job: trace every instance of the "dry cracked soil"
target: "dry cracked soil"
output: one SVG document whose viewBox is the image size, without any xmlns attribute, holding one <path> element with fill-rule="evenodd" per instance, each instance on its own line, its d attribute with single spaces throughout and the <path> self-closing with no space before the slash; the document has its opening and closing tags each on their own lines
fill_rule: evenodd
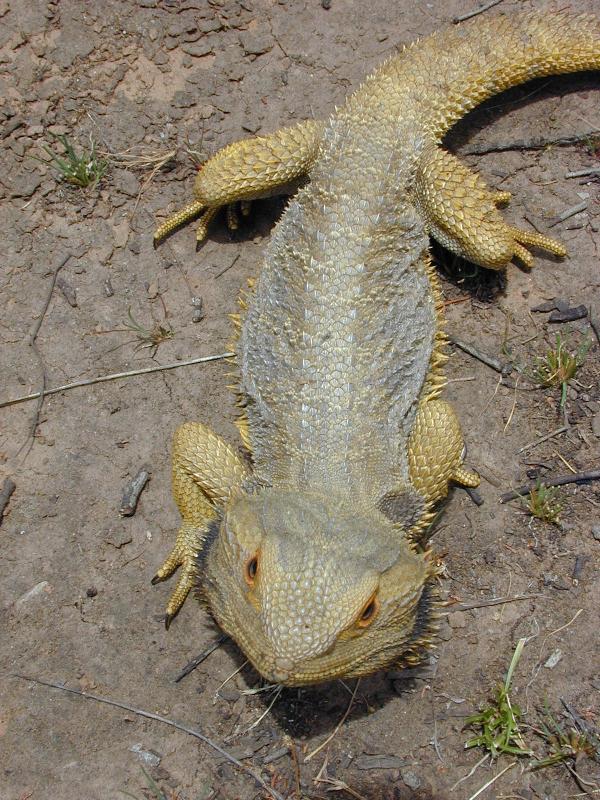
<svg viewBox="0 0 600 800">
<path fill-rule="evenodd" d="M 598 176 L 566 177 L 600 165 L 600 87 L 597 73 L 537 81 L 490 100 L 452 131 L 446 143 L 494 187 L 514 193 L 507 219 L 562 238 L 570 252 L 564 263 L 540 255 L 532 272 L 511 265 L 505 276 L 486 274 L 436 248 L 451 335 L 514 368 L 508 379 L 456 347 L 450 348 L 448 395 L 459 411 L 468 444 L 468 462 L 482 474 L 480 507 L 463 491 L 454 490 L 432 540 L 445 563 L 443 590 L 451 604 L 443 615 L 438 646 L 422 668 L 363 679 L 348 710 L 353 684 L 284 691 L 274 699 L 232 645 L 223 644 L 178 684 L 173 681 L 184 665 L 207 648 L 219 633 L 199 605 L 189 600 L 167 633 L 162 613 L 173 584 L 150 585 L 150 579 L 172 545 L 179 518 L 170 494 L 170 440 L 182 421 L 200 419 L 232 442 L 237 442 L 227 363 L 218 361 L 89 385 L 1 408 L 0 478 L 15 481 L 0 527 L 0 799 L 106 800 L 119 797 L 218 800 L 268 796 L 250 775 L 189 734 L 137 714 L 139 708 L 195 728 L 225 748 L 284 798 L 468 798 L 501 773 L 478 797 L 559 800 L 598 792 L 598 762 L 590 754 L 534 772 L 530 759 L 503 755 L 491 765 L 480 749 L 465 749 L 464 718 L 482 706 L 505 673 L 519 638 L 527 639 L 510 691 L 524 712 L 522 734 L 539 759 L 550 749 L 537 732 L 550 715 L 567 730 L 577 725 L 560 698 L 593 734 L 600 712 L 598 654 L 600 482 L 569 483 L 561 491 L 558 525 L 529 516 L 522 501 L 499 504 L 500 493 L 528 481 L 597 468 L 600 451 L 599 343 L 588 315 L 569 323 L 551 322 L 552 309 L 600 306 L 600 197 Z M 185 361 L 226 351 L 239 289 L 259 270 L 262 251 L 285 200 L 258 201 L 235 235 L 219 219 L 200 253 L 195 251 L 193 225 L 152 249 L 155 222 L 190 199 L 197 162 L 231 141 L 313 116 L 324 117 L 384 58 L 476 6 L 456 0 L 424 2 L 320 0 L 105 0 L 101 2 L 0 0 L 1 231 L 0 402 L 89 378 Z M 96 186 L 81 190 L 61 181 L 43 146 L 60 153 L 59 135 L 66 135 L 79 152 L 93 141 L 110 168 Z M 558 334 L 570 351 L 588 345 L 582 365 L 567 386 L 564 412 L 558 388 L 535 389 L 536 362 L 554 345 Z M 561 4 L 506 0 L 487 14 L 537 7 L 598 11 L 596 0 L 566 0 Z M 151 475 L 132 516 L 119 514 L 124 487 L 143 468 Z M 22 675 L 131 705 L 127 711 L 33 682 Z M 484 605 L 496 598 L 521 598 L 501 605 Z M 326 747 L 307 757 L 333 733 Z"/>
</svg>

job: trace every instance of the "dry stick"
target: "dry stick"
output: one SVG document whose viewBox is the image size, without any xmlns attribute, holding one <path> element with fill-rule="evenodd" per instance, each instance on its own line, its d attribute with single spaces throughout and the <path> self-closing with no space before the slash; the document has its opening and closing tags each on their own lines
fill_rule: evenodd
<svg viewBox="0 0 600 800">
<path fill-rule="evenodd" d="M 553 478 L 543 480 L 543 484 L 548 487 L 552 487 L 570 484 L 582 481 L 591 481 L 600 479 L 600 470 L 588 470 L 568 475 L 564 475 Z M 528 494 L 539 486 L 539 481 L 535 481 L 511 491 L 501 495 L 500 502 L 503 503 L 516 499 Z"/>
<path fill-rule="evenodd" d="M 449 341 L 461 350 L 471 356 L 488 366 L 498 373 L 503 374 L 503 365 L 498 360 L 479 351 L 472 345 L 464 342 L 449 335 Z"/>
<path fill-rule="evenodd" d="M 221 270 L 221 271 L 214 275 L 215 280 L 222 276 L 224 274 L 236 264 L 239 259 L 241 255 L 241 254 L 238 253 L 234 258 L 230 264 Z"/>
<path fill-rule="evenodd" d="M 475 146 L 461 150 L 461 155 L 482 155 L 490 153 L 518 150 L 537 150 L 551 145 L 564 146 L 580 143 L 600 134 L 600 130 L 594 130 L 582 134 L 551 139 L 542 137 L 537 137 L 527 140 L 518 140 L 513 142 L 492 144 L 488 145 Z"/>
<path fill-rule="evenodd" d="M 572 718 L 581 732 L 596 738 L 593 728 L 586 723 L 576 711 L 571 704 L 569 704 L 563 697 L 559 697 L 561 703 Z"/>
<path fill-rule="evenodd" d="M 589 168 L 587 169 L 579 170 L 571 172 L 566 173 L 565 176 L 566 179 L 583 177 L 589 177 L 600 176 L 600 168 Z"/>
<path fill-rule="evenodd" d="M 473 11 L 460 16 L 454 17 L 451 21 L 456 24 L 469 19 L 482 13 L 495 6 L 499 4 L 503 0 L 489 0 L 491 1 Z"/>
<path fill-rule="evenodd" d="M 556 436 L 569 430 L 568 426 L 563 426 L 551 432 L 528 444 L 517 450 L 517 455 L 527 450 L 531 449 L 548 440 Z"/>
<path fill-rule="evenodd" d="M 6 478 L 3 482 L 0 492 L 0 524 L 1 526 L 4 510 L 5 510 L 16 487 L 15 483 L 10 478 Z"/>
<path fill-rule="evenodd" d="M 494 777 L 487 782 L 476 792 L 470 796 L 469 800 L 474 800 L 479 796 L 497 780 L 509 770 L 517 764 L 517 761 L 514 761 L 506 767 L 499 773 Z"/>
<path fill-rule="evenodd" d="M 597 339 L 600 345 L 600 321 L 596 318 L 595 313 L 595 309 L 591 306 L 589 306 L 588 311 L 588 320 L 591 327 Z"/>
<path fill-rule="evenodd" d="M 361 679 L 358 678 L 353 692 L 347 708 L 339 723 L 336 726 L 332 733 L 316 748 L 304 758 L 304 763 L 306 763 L 314 757 L 318 753 L 335 737 L 347 718 L 353 705 Z"/>
<path fill-rule="evenodd" d="M 200 654 L 189 662 L 179 673 L 174 680 L 174 683 L 178 683 L 195 669 L 210 655 L 226 641 L 230 638 L 223 633 Z"/>
<path fill-rule="evenodd" d="M 543 596 L 537 592 L 536 594 L 525 595 L 503 598 L 493 598 L 489 600 L 485 600 L 475 603 L 462 603 L 453 605 L 448 608 L 447 614 L 457 611 L 465 611 L 474 609 L 507 604 L 513 602 L 522 601 L 537 598 Z"/>
<path fill-rule="evenodd" d="M 234 353 L 229 352 L 221 354 L 202 357 L 155 367 L 144 368 L 125 372 L 115 373 L 95 378 L 78 381 L 43 391 L 43 395 L 46 396 L 75 388 L 93 385 L 104 382 L 126 378 L 139 375 L 165 371 L 181 367 L 230 358 L 235 357 Z M 0 408 L 24 402 L 40 397 L 40 392 L 35 392 L 30 394 L 9 400 L 0 402 Z"/>
<path fill-rule="evenodd" d="M 29 443 L 23 458 L 26 458 L 32 447 L 36 431 L 39 424 L 39 420 L 45 392 L 46 382 L 46 374 L 44 361 L 37 346 L 36 340 L 50 303 L 56 282 L 58 274 L 72 256 L 69 252 L 59 263 L 54 269 L 48 290 L 45 302 L 37 320 L 34 323 L 27 338 L 27 343 L 31 348 L 37 358 L 41 374 L 40 383 L 40 390 L 36 395 L 38 398 L 35 411 L 30 424 L 30 430 L 28 438 L 18 451 L 17 456 Z"/>
<path fill-rule="evenodd" d="M 549 228 L 553 227 L 561 222 L 563 222 L 579 213 L 584 211 L 588 208 L 589 202 L 585 200 L 577 204 L 566 209 L 562 212 L 552 221 L 548 225 Z"/>
<path fill-rule="evenodd" d="M 72 688 L 66 687 L 58 683 L 50 682 L 16 673 L 15 677 L 41 685 L 56 689 L 128 711 L 139 716 L 157 721 L 184 732 L 198 739 L 218 753 L 228 761 L 251 776 L 275 800 L 285 800 L 282 796 L 268 785 L 264 779 L 257 773 L 210 739 L 198 731 L 168 718 L 130 705 Z"/>
</svg>

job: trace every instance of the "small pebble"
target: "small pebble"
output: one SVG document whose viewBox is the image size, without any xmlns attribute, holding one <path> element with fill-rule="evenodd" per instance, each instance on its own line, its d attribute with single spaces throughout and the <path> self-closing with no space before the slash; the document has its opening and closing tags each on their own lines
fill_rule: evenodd
<svg viewBox="0 0 600 800">
<path fill-rule="evenodd" d="M 552 669 L 559 663 L 562 658 L 562 651 L 559 649 L 555 649 L 545 662 L 543 666 L 548 669 Z"/>
</svg>

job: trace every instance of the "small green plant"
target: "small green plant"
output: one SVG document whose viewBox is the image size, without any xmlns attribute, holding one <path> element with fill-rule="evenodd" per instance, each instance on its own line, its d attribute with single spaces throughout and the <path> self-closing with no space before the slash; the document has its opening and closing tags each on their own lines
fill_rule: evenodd
<svg viewBox="0 0 600 800">
<path fill-rule="evenodd" d="M 64 151 L 62 155 L 58 155 L 48 145 L 43 145 L 43 149 L 48 154 L 49 159 L 37 158 L 41 162 L 55 167 L 58 171 L 61 179 L 70 184 L 82 188 L 94 188 L 106 173 L 109 163 L 106 159 L 101 158 L 97 155 L 94 141 L 90 136 L 90 151 L 82 150 L 79 156 L 66 134 L 54 134 L 50 135 L 61 144 Z"/>
<path fill-rule="evenodd" d="M 145 328 L 142 324 L 138 323 L 133 317 L 130 309 L 128 309 L 129 322 L 124 322 L 125 329 L 129 330 L 135 333 L 139 341 L 136 349 L 148 348 L 152 349 L 151 357 L 154 357 L 159 346 L 163 342 L 174 337 L 174 332 L 170 325 L 164 325 L 157 323 L 150 329 Z"/>
<path fill-rule="evenodd" d="M 575 352 L 569 352 L 566 340 L 557 333 L 555 346 L 548 351 L 545 357 L 538 359 L 534 372 L 534 377 L 543 387 L 561 386 L 561 397 L 560 408 L 564 409 L 566 402 L 568 384 L 584 361 L 589 347 L 589 342 L 583 342 Z"/>
<path fill-rule="evenodd" d="M 560 492 L 556 487 L 548 487 L 544 484 L 538 481 L 536 487 L 530 491 L 528 500 L 525 502 L 527 512 L 532 516 L 548 523 L 557 524 L 562 510 L 562 504 L 559 500 Z"/>
<path fill-rule="evenodd" d="M 583 755 L 594 757 L 596 751 L 594 746 L 585 733 L 570 728 L 566 731 L 552 715 L 546 705 L 545 717 L 541 724 L 541 729 L 532 726 L 532 730 L 543 740 L 548 749 L 548 755 L 540 759 L 536 759 L 531 762 L 531 769 L 539 769 L 570 761 L 576 762 Z"/>
<path fill-rule="evenodd" d="M 509 695 L 510 686 L 514 671 L 520 658 L 526 639 L 520 639 L 513 655 L 504 683 L 497 687 L 490 704 L 478 713 L 470 716 L 465 721 L 465 727 L 470 727 L 479 733 L 465 743 L 465 748 L 483 747 L 494 759 L 503 753 L 508 753 L 518 756 L 531 756 L 532 752 L 525 744 L 520 732 L 519 725 L 522 713 L 518 705 L 512 702 Z"/>
</svg>

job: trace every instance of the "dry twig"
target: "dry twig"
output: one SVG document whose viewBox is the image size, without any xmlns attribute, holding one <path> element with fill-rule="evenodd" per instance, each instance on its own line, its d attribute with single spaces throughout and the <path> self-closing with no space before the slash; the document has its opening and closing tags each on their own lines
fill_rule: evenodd
<svg viewBox="0 0 600 800">
<path fill-rule="evenodd" d="M 586 481 L 591 481 L 600 479 L 600 469 L 598 470 L 589 470 L 567 475 L 558 476 L 554 478 L 545 478 L 543 484 L 547 487 L 553 487 Z M 502 494 L 500 498 L 500 503 L 505 503 L 523 496 L 527 495 L 538 487 L 540 481 L 535 481 L 511 491 Z"/>
<path fill-rule="evenodd" d="M 461 350 L 502 375 L 506 375 L 507 365 L 503 365 L 496 359 L 476 349 L 473 345 L 464 342 L 449 335 L 449 341 Z"/>
<path fill-rule="evenodd" d="M 347 718 L 352 708 L 360 683 L 360 678 L 358 678 L 347 708 L 343 716 L 330 735 L 316 748 L 309 754 L 308 754 L 304 760 L 305 763 L 309 761 L 327 745 L 335 737 Z"/>
<path fill-rule="evenodd" d="M 185 666 L 175 678 L 173 683 L 178 683 L 195 669 L 210 655 L 224 643 L 229 637 L 223 633 L 201 653 L 189 662 Z"/>
<path fill-rule="evenodd" d="M 119 513 L 123 516 L 132 516 L 136 510 L 140 495 L 150 478 L 150 472 L 142 468 L 132 480 L 130 480 L 123 491 L 121 503 L 119 509 Z"/>
<path fill-rule="evenodd" d="M 503 605 L 508 603 L 533 599 L 540 597 L 540 594 L 529 594 L 531 595 L 526 595 L 502 598 L 493 598 L 489 600 L 484 600 L 472 603 L 460 603 L 449 606 L 447 613 L 458 611 L 464 611 L 498 605 Z"/>
<path fill-rule="evenodd" d="M 45 364 L 36 342 L 37 337 L 50 303 L 58 275 L 60 271 L 66 264 L 71 257 L 71 253 L 67 253 L 54 269 L 44 304 L 40 313 L 37 319 L 33 324 L 27 338 L 27 343 L 31 348 L 37 358 L 40 370 L 40 390 L 35 395 L 38 399 L 35 411 L 32 417 L 30 428 L 29 437 L 19 450 L 17 455 L 29 444 L 25 453 L 24 458 L 26 458 L 32 446 L 37 428 L 39 423 L 39 419 L 45 393 L 46 381 L 46 375 Z"/>
<path fill-rule="evenodd" d="M 461 150 L 461 155 L 482 155 L 490 153 L 518 150 L 535 150 L 542 149 L 549 146 L 566 146 L 583 142 L 600 135 L 600 131 L 594 130 L 582 134 L 552 138 L 542 137 L 537 137 L 526 140 L 518 140 L 506 143 L 500 143 L 470 147 Z"/>
<path fill-rule="evenodd" d="M 208 356 L 157 366 L 106 375 L 95 378 L 78 381 L 43 391 L 43 396 L 46 396 L 75 388 L 141 375 L 165 371 L 187 366 L 235 357 L 235 354 L 231 352 L 221 354 Z M 40 397 L 40 391 L 27 395 L 0 402 L 0 408 L 17 404 Z"/>
<path fill-rule="evenodd" d="M 0 493 L 0 526 L 2 523 L 3 515 L 12 495 L 16 488 L 15 484 L 9 477 L 4 479 Z"/>
<path fill-rule="evenodd" d="M 226 760 L 248 774 L 275 800 L 285 800 L 282 796 L 271 787 L 267 783 L 258 773 L 244 764 L 219 745 L 198 731 L 183 724 L 157 714 L 123 703 L 79 690 L 66 687 L 60 684 L 42 680 L 28 676 L 17 674 L 15 677 L 68 693 L 74 694 L 96 702 L 105 704 L 128 711 L 138 716 L 157 721 L 184 732 L 199 740 L 218 753 Z"/>
<path fill-rule="evenodd" d="M 482 13 L 499 4 L 503 0 L 489 0 L 489 2 L 471 12 L 466 13 L 460 16 L 457 16 L 452 19 L 452 21 L 455 25 L 478 15 Z"/>
</svg>

